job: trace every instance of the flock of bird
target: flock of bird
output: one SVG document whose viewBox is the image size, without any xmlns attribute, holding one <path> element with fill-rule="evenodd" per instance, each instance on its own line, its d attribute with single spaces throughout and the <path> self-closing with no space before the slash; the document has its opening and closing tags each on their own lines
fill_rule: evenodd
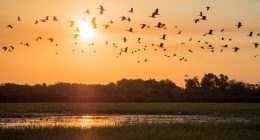
<svg viewBox="0 0 260 140">
<path fill-rule="evenodd" d="M 169 58 L 172 57 L 179 57 L 178 60 L 185 62 L 189 60 L 182 56 L 175 53 L 170 55 L 166 54 L 168 51 L 164 41 L 166 41 L 168 36 L 165 32 L 160 39 L 161 40 L 159 44 L 154 43 L 148 44 L 142 44 L 143 38 L 139 37 L 137 39 L 138 44 L 142 45 L 142 48 L 136 49 L 132 49 L 128 47 L 119 47 L 116 42 L 111 43 L 106 40 L 104 45 L 111 45 L 116 48 L 119 48 L 119 52 L 116 58 L 126 53 L 130 53 L 132 54 L 144 51 L 151 47 L 154 47 L 154 51 L 162 50 L 165 54 L 164 56 Z M 224 44 L 223 46 L 216 46 L 207 41 L 201 40 L 197 40 L 194 42 L 199 43 L 200 49 L 205 50 L 209 50 L 213 53 L 217 51 L 217 48 L 220 48 L 220 52 L 222 52 L 228 48 L 233 49 L 234 52 L 237 52 L 241 50 L 240 47 L 236 46 L 232 47 L 228 44 Z M 164 22 L 159 22 L 154 26 L 153 26 L 144 23 L 140 24 L 140 30 L 155 28 L 161 29 L 163 31 L 169 30 Z M 100 26 L 96 21 L 97 17 L 93 17 L 90 22 L 93 28 L 94 29 L 101 28 L 108 29 L 115 23 L 114 20 L 110 20 L 109 22 L 105 24 Z M 80 28 L 76 26 L 76 22 L 71 20 L 72 21 L 68 21 L 69 27 L 73 29 L 74 32 L 72 37 L 75 39 L 75 45 L 78 45 L 77 39 L 81 36 L 79 34 Z M 51 17 L 49 16 L 43 17 L 45 18 L 35 20 L 34 25 L 51 21 L 54 22 L 60 22 L 56 16 Z M 193 20 L 196 25 L 203 21 L 209 20 L 204 12 L 200 12 L 197 18 Z M 149 17 L 152 19 L 154 19 L 160 16 L 160 12 L 159 7 L 153 11 Z M 133 19 L 128 16 L 122 16 L 118 18 L 120 22 L 132 22 Z M 15 50 L 15 46 L 5 46 L 1 49 L 6 52 L 11 52 Z M 202 37 L 212 36 L 216 32 L 212 29 L 202 35 Z M 101 17 L 105 12 L 106 10 L 101 4 L 98 8 Z M 249 37 L 260 36 L 260 33 L 255 33 L 252 31 L 250 31 L 247 36 Z M 237 22 L 234 26 L 238 30 L 244 26 L 241 22 Z M 136 33 L 134 28 L 130 27 L 124 32 Z M 56 46 L 60 45 L 55 42 L 55 38 L 48 38 L 49 43 L 55 43 Z M 124 35 L 121 39 L 123 43 L 128 43 L 128 38 Z M 222 41 L 226 40 L 230 42 L 234 40 L 231 38 L 220 37 Z M 258 42 L 253 42 L 252 47 L 256 48 L 260 47 Z M 148 62 L 148 58 L 142 60 L 138 60 L 137 63 L 144 63 Z M 28 47 L 31 46 L 30 43 L 26 42 L 25 43 L 21 42 L 20 44 Z M 130 8 L 128 12 L 130 14 L 135 14 L 134 8 Z M 91 11 L 87 9 L 83 13 L 91 16 Z M 34 40 L 37 42 L 43 39 L 43 37 L 39 36 Z M 205 8 L 206 12 L 210 11 L 212 7 L 206 6 Z M 12 24 L 5 26 L 11 30 L 14 28 Z M 17 17 L 17 22 L 22 22 L 22 17 Z M 192 42 L 195 40 L 192 37 L 187 40 L 187 42 Z M 188 49 L 187 51 L 190 53 L 194 53 L 194 50 Z M 186 42 L 183 42 L 179 45 L 185 46 Z M 219 32 L 225 32 L 225 29 L 220 29 Z M 180 31 L 176 34 L 178 35 L 182 34 L 182 31 Z M 94 43 L 89 44 L 89 46 L 93 46 L 96 44 Z M 178 29 L 178 26 L 174 26 L 174 28 Z M 254 57 L 258 57 L 258 55 L 254 55 Z M 86 20 L 84 17 L 83 19 L 85 22 Z M 74 52 L 77 50 L 71 50 Z M 84 53 L 83 49 L 81 52 Z M 96 53 L 96 50 L 93 52 Z M 58 54 L 58 52 L 55 53 Z"/>
</svg>

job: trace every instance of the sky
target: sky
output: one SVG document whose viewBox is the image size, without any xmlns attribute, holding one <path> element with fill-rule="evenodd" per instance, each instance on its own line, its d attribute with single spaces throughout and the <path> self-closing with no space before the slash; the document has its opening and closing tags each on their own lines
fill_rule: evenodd
<svg viewBox="0 0 260 140">
<path fill-rule="evenodd" d="M 259 0 L 172 0 L 96 0 L 4 0 L 0 0 L 0 47 L 9 46 L 15 46 L 15 50 L 11 52 L 0 51 L 0 83 L 5 83 L 9 82 L 23 84 L 50 83 L 63 82 L 93 84 L 99 83 L 104 84 L 125 78 L 132 79 L 142 78 L 143 79 L 169 79 L 180 85 L 184 84 L 185 75 L 192 77 L 197 76 L 201 77 L 206 73 L 225 74 L 234 79 L 252 83 L 260 83 L 260 48 L 254 48 L 253 43 L 260 43 L 260 37 L 255 35 L 260 32 L 260 17 Z M 78 27 L 82 31 L 88 24 L 82 19 L 84 18 L 89 22 L 94 16 L 99 27 L 93 31 L 95 35 L 89 35 L 87 40 L 84 36 L 85 32 L 81 33 L 79 38 L 74 39 L 75 27 Z M 46 23 L 33 24 L 35 21 L 46 17 L 47 16 L 56 16 L 60 22 L 50 21 Z M 193 20 L 199 17 L 200 10 L 207 16 L 208 20 L 195 24 Z M 207 49 L 203 50 L 199 47 L 208 47 L 203 43 L 206 41 L 213 45 L 215 49 L 214 54 Z M 158 29 L 153 27 L 160 21 L 166 24 L 167 29 Z M 157 7 L 159 10 L 159 16 L 154 19 L 149 17 Z M 120 21 L 121 16 L 131 17 L 132 22 Z M 105 9 L 104 15 L 99 15 L 99 5 L 103 5 Z M 149 29 L 141 30 L 140 25 L 143 23 L 150 25 Z M 107 30 L 102 25 L 107 24 L 111 20 L 115 21 Z M 214 35 L 202 36 L 203 34 L 208 32 L 210 29 L 214 30 Z M 68 21 L 75 20 L 75 26 L 71 29 Z M 128 47 L 128 53 L 123 53 L 119 55 L 121 49 Z M 236 27 L 237 22 L 241 22 L 244 26 L 238 30 Z M 156 46 L 164 42 L 166 51 Z M 226 44 L 230 47 L 221 52 L 221 46 Z M 163 34 L 167 34 L 167 40 L 164 41 L 160 39 Z M 239 47 L 241 50 L 234 54 L 233 47 Z M 247 34 L 252 31 L 254 32 L 254 37 L 248 37 Z M 91 11 L 90 15 L 83 13 L 87 8 Z M 126 32 L 130 27 L 134 29 L 134 33 Z M 40 35 L 43 39 L 37 42 L 34 40 Z M 139 49 L 142 51 L 133 54 L 130 52 Z M 54 42 L 50 43 L 47 38 L 54 38 Z M 129 40 L 125 43 L 122 40 L 123 36 Z M 188 62 L 179 61 L 183 56 Z M 29 47 L 22 45 L 21 42 L 30 44 Z M 130 8 L 134 8 L 134 13 L 129 13 Z M 137 43 L 138 37 L 142 38 L 141 43 Z M 13 29 L 6 28 L 9 24 L 13 26 Z M 87 29 L 86 36 L 93 30 Z M 206 6 L 211 6 L 210 10 L 206 11 Z M 21 22 L 17 21 L 17 16 L 21 17 Z M 112 45 L 114 42 L 118 47 L 117 48 Z M 221 28 L 226 30 L 220 33 Z M 225 36 L 224 42 L 220 39 Z M 92 43 L 96 44 L 94 46 L 88 45 Z M 183 33 L 178 35 L 179 30 Z M 165 55 L 171 56 L 168 59 Z M 227 40 L 232 37 L 232 41 Z M 109 45 L 105 45 L 107 40 Z M 185 46 L 180 44 L 185 42 Z M 178 55 L 173 58 L 173 54 Z M 193 53 L 188 52 L 192 49 Z M 147 46 L 145 51 L 142 50 Z M 192 41 L 188 40 L 192 37 Z M 202 43 L 198 43 L 199 39 Z"/>
</svg>

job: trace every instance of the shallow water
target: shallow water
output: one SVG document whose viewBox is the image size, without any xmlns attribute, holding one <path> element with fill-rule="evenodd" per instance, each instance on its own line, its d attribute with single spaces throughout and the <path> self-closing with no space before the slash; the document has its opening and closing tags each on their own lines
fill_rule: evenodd
<svg viewBox="0 0 260 140">
<path fill-rule="evenodd" d="M 127 124 L 150 123 L 174 123 L 197 122 L 245 122 L 249 121 L 249 119 L 245 117 L 226 116 L 226 117 L 207 116 L 203 115 L 87 115 L 83 116 L 54 116 L 42 117 L 20 118 L 0 118 L 0 127 L 26 127 L 30 126 L 45 127 L 55 126 L 76 127 L 83 127 L 85 128 L 111 126 Z"/>
</svg>

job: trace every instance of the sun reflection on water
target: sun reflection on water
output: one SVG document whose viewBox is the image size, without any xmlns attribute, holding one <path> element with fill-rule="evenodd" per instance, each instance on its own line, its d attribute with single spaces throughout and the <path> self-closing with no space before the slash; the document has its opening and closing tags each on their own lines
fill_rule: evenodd
<svg viewBox="0 0 260 140">
<path fill-rule="evenodd" d="M 51 116 L 45 117 L 23 118 L 0 118 L 0 127 L 29 127 L 33 126 L 38 127 L 51 127 L 56 126 L 73 127 L 90 128 L 95 127 L 99 127 L 116 126 L 126 124 L 149 123 L 173 123 L 196 122 L 227 122 L 232 121 L 245 122 L 250 121 L 246 118 L 242 117 L 216 117 L 212 116 L 190 115 L 87 115 L 85 116 Z"/>
</svg>

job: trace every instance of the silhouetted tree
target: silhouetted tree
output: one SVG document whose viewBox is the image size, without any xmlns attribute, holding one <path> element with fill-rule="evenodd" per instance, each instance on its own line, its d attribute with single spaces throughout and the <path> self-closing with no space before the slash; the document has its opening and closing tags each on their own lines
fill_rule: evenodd
<svg viewBox="0 0 260 140">
<path fill-rule="evenodd" d="M 208 90 L 213 90 L 218 88 L 219 87 L 219 83 L 220 83 L 218 78 L 215 74 L 211 73 L 207 74 L 204 74 L 206 75 L 202 78 L 201 85 L 202 88 Z"/>
<path fill-rule="evenodd" d="M 200 88 L 200 83 L 198 79 L 198 77 L 195 77 L 191 79 L 185 79 L 185 86 L 187 90 L 195 90 L 199 88 Z"/>
<path fill-rule="evenodd" d="M 159 81 L 152 79 L 148 80 L 136 79 L 123 79 L 115 83 L 110 83 L 106 85 L 93 85 L 62 83 L 62 82 L 52 85 L 43 84 L 29 85 L 19 85 L 11 83 L 1 84 L 0 87 L 0 102 L 184 102 L 221 102 L 225 101 L 234 102 L 260 102 L 260 84 L 251 84 L 239 81 L 231 80 L 226 75 L 220 74 L 219 77 L 212 73 L 209 73 L 204 76 L 201 81 L 196 77 L 185 80 L 185 89 L 180 88 L 173 82 L 167 79 Z"/>
</svg>

